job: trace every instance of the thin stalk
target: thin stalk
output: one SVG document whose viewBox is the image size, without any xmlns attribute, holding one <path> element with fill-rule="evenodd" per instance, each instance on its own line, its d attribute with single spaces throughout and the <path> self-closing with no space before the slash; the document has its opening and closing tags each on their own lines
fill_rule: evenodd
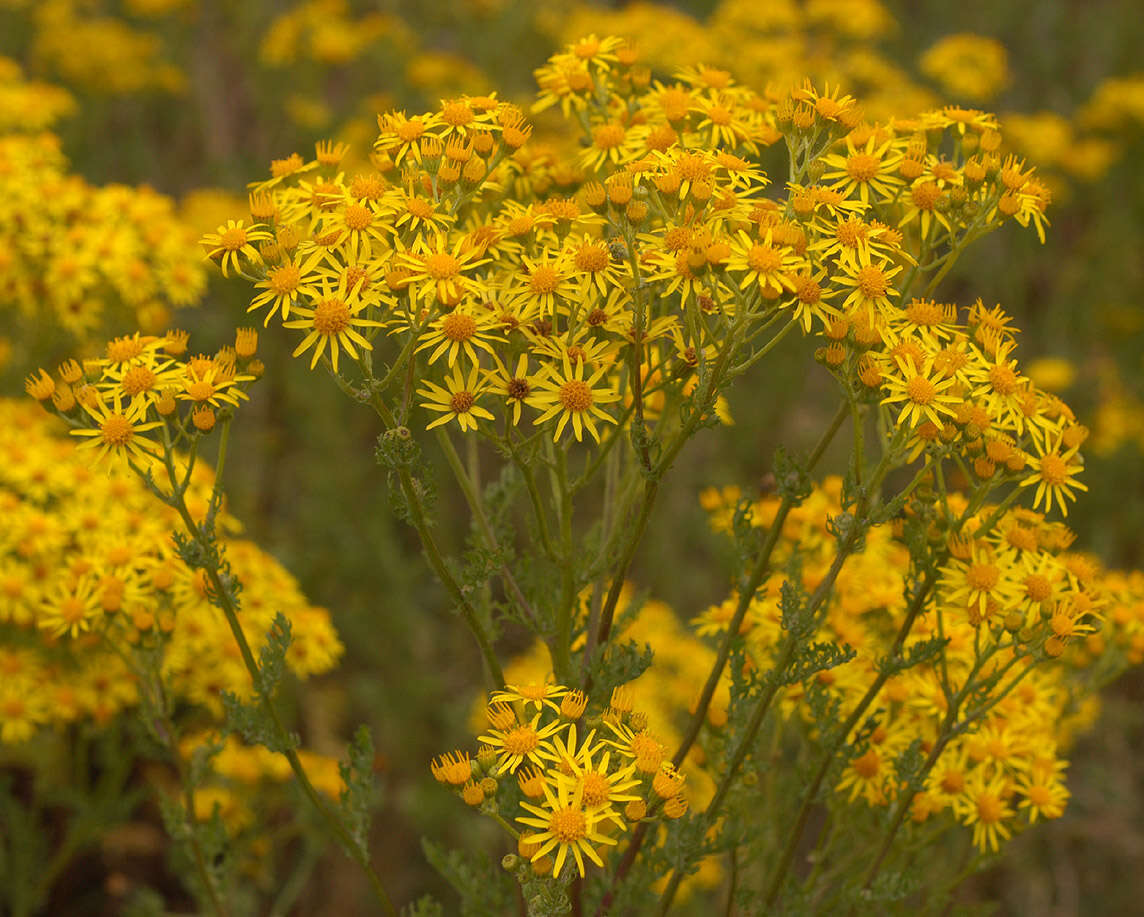
<svg viewBox="0 0 1144 917">
<path fill-rule="evenodd" d="M 756 704 L 750 719 L 713 796 L 702 816 L 703 824 L 707 827 L 714 823 L 720 808 L 752 746 L 760 728 L 781 685 L 781 681 L 773 676 L 784 671 L 792 662 L 801 640 L 791 631 L 784 642 L 784 647 L 772 670 L 772 677 Z M 889 467 L 894 450 L 891 446 L 874 472 L 857 509 L 852 529 L 839 545 L 829 570 L 808 601 L 803 616 L 814 622 L 820 609 L 833 591 L 834 584 L 846 560 L 861 540 L 864 528 L 863 523 L 868 514 L 873 497 Z M 667 912 L 685 872 L 678 866 L 674 871 L 661 897 L 657 913 L 664 916 Z"/>
<path fill-rule="evenodd" d="M 822 784 L 838 752 L 883 687 L 893 671 L 889 665 L 885 665 L 837 733 L 827 750 L 807 790 L 777 868 L 765 894 L 765 901 L 768 908 L 773 907 L 778 898 L 797 847 Z M 901 649 L 937 578 L 937 566 L 931 568 L 925 579 L 919 586 L 887 655 L 887 661 L 893 661 Z"/>
<path fill-rule="evenodd" d="M 389 898 L 379 876 L 369 860 L 368 852 L 359 846 L 340 819 L 321 798 L 305 771 L 295 750 L 290 747 L 289 734 L 271 697 L 258 689 L 262 682 L 261 671 L 238 618 L 238 611 L 227 585 L 222 580 L 217 565 L 211 564 L 203 567 L 213 593 L 213 604 L 222 611 L 237 645 L 245 667 L 256 689 L 262 706 L 271 723 L 279 745 L 305 795 L 346 851 L 365 872 L 376 897 L 386 913 L 397 917 L 397 912 Z M 178 513 L 189 535 L 205 549 L 204 529 L 191 516 L 185 498 L 185 488 L 180 489 L 171 449 L 164 451 L 164 461 L 173 492 L 169 502 Z"/>
<path fill-rule="evenodd" d="M 438 441 L 442 449 L 489 549 L 499 553 L 499 545 L 485 512 L 482 502 L 471 477 L 464 467 L 448 433 L 440 426 L 436 431 Z M 511 595 L 520 612 L 530 621 L 535 629 L 539 629 L 539 622 L 535 612 L 526 598 L 507 564 L 501 565 L 499 574 L 507 592 Z"/>
<path fill-rule="evenodd" d="M 407 467 L 399 466 L 397 470 L 400 485 L 410 512 L 411 520 L 418 534 L 430 565 L 453 599 L 467 625 L 477 641 L 488 669 L 488 673 L 494 687 L 500 687 L 505 683 L 502 669 L 492 646 L 492 642 L 485 630 L 476 611 L 449 570 L 441 551 L 429 527 L 419 493 Z M 373 395 L 371 402 L 379 416 L 389 429 L 394 429 L 397 425 L 392 414 L 379 396 Z"/>
<path fill-rule="evenodd" d="M 758 589 L 769 572 L 771 556 L 781 534 L 784 522 L 796 501 L 788 497 L 784 497 L 760 549 L 755 565 L 745 585 L 740 591 L 739 600 L 701 694 L 687 730 L 673 758 L 676 767 L 680 766 L 699 734 L 743 620 Z M 814 468 L 847 416 L 850 407 L 844 402 L 836 412 L 830 424 L 812 451 L 807 461 L 807 472 Z"/>
</svg>

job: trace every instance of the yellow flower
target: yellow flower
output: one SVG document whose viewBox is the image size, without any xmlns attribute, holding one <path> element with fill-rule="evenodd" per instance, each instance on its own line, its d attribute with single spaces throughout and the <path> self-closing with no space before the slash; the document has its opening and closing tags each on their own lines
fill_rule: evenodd
<svg viewBox="0 0 1144 917">
<path fill-rule="evenodd" d="M 1001 772 L 988 779 L 982 767 L 973 771 L 965 792 L 954 801 L 954 809 L 962 823 L 973 828 L 973 843 L 982 852 L 999 851 L 1001 840 L 1010 838 L 1011 831 L 1005 822 L 1015 815 L 1005 797 L 1005 776 Z"/>
<path fill-rule="evenodd" d="M 549 739 L 569 725 L 557 719 L 540 727 L 541 714 L 537 713 L 529 722 L 513 721 L 504 728 L 490 728 L 489 733 L 478 737 L 479 741 L 488 745 L 497 751 L 497 774 L 512 773 L 524 762 L 543 768 L 543 753 L 549 750 Z"/>
<path fill-rule="evenodd" d="M 603 365 L 585 380 L 584 375 L 584 361 L 577 360 L 574 369 L 566 351 L 562 358 L 562 365 L 537 383 L 537 392 L 527 402 L 532 406 L 542 409 L 543 413 L 534 420 L 534 424 L 542 424 L 556 416 L 561 415 L 552 439 L 558 441 L 570 419 L 576 439 L 581 442 L 584 428 L 589 431 L 598 444 L 600 438 L 595 419 L 616 423 L 615 418 L 601 409 L 599 405 L 619 401 L 620 395 L 610 388 L 593 388 L 607 373 L 609 366 Z"/>
<path fill-rule="evenodd" d="M 962 402 L 962 398 L 947 393 L 954 383 L 953 378 L 943 378 L 933 369 L 934 357 L 928 356 L 919 368 L 911 357 L 896 357 L 883 380 L 883 388 L 890 393 L 882 400 L 882 404 L 904 403 L 898 414 L 898 423 L 914 427 L 928 420 L 940 428 L 943 422 L 942 415 L 951 416 L 955 413 L 954 407 Z"/>
<path fill-rule="evenodd" d="M 1055 445 L 1040 456 L 1029 456 L 1028 463 L 1035 471 L 1021 482 L 1021 486 L 1037 486 L 1034 499 L 1034 509 L 1039 508 L 1043 501 L 1046 513 L 1051 511 L 1055 500 L 1063 516 L 1067 516 L 1067 501 L 1075 501 L 1074 490 L 1088 491 L 1087 486 L 1074 478 L 1085 468 L 1078 455 L 1078 445 L 1062 452 L 1059 439 Z"/>
<path fill-rule="evenodd" d="M 463 432 L 477 429 L 479 419 L 494 420 L 493 415 L 476 402 L 486 390 L 485 384 L 480 381 L 480 368 L 475 362 L 470 369 L 467 379 L 463 374 L 460 365 L 455 365 L 445 380 L 445 388 L 425 379 L 424 386 L 416 393 L 427 400 L 420 405 L 443 415 L 432 422 L 425 429 L 432 429 L 455 419 Z"/>
<path fill-rule="evenodd" d="M 580 877 L 584 876 L 584 857 L 601 867 L 603 863 L 595 845 L 616 845 L 618 841 L 599 830 L 602 823 L 611 822 L 623 828 L 624 824 L 619 815 L 608 808 L 586 808 L 584 803 L 585 787 L 582 781 L 558 773 L 555 778 L 555 789 L 546 784 L 544 804 L 540 807 L 524 801 L 519 805 L 533 816 L 517 816 L 516 821 L 540 831 L 530 836 L 530 843 L 540 845 L 530 858 L 534 862 L 556 849 L 553 876 L 559 876 L 570 851 L 573 855 Z"/>
<path fill-rule="evenodd" d="M 339 355 L 343 349 L 352 360 L 358 360 L 357 347 L 372 351 L 372 344 L 356 328 L 381 327 L 380 322 L 359 316 L 367 305 L 362 301 L 360 285 L 347 291 L 347 276 L 343 274 L 336 288 L 332 288 L 328 278 L 323 280 L 321 287 L 314 290 L 311 300 L 315 305 L 294 307 L 301 318 L 284 322 L 283 327 L 307 330 L 307 334 L 293 352 L 292 356 L 299 356 L 312 347 L 311 369 L 315 368 L 328 346 L 333 371 L 338 373 Z"/>
<path fill-rule="evenodd" d="M 114 393 L 109 403 L 101 399 L 84 403 L 84 409 L 95 424 L 94 428 L 76 429 L 71 431 L 72 435 L 84 437 L 89 439 L 79 447 L 97 449 L 96 462 L 101 461 L 110 452 L 117 458 L 125 457 L 130 461 L 138 461 L 153 456 L 155 443 L 141 434 L 162 425 L 161 421 L 147 421 L 147 402 L 143 400 L 133 400 L 124 409 L 120 394 Z"/>
<path fill-rule="evenodd" d="M 227 220 L 224 225 L 220 225 L 214 233 L 205 234 L 201 240 L 201 244 L 208 249 L 207 257 L 211 259 L 219 257 L 223 276 L 227 276 L 228 266 L 232 267 L 240 276 L 246 276 L 243 271 L 240 256 L 244 256 L 252 263 L 261 263 L 261 256 L 251 243 L 270 240 L 274 236 L 261 224 L 245 226 L 243 220 Z"/>
</svg>

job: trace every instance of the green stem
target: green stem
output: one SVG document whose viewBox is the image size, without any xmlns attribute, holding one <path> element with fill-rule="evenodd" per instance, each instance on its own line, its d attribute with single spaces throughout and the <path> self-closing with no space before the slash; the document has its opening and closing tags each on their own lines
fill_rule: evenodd
<svg viewBox="0 0 1144 917">
<path fill-rule="evenodd" d="M 436 431 L 437 439 L 459 485 L 489 549 L 499 554 L 499 545 L 486 514 L 481 500 L 474 486 L 472 477 L 466 471 L 451 439 L 443 427 L 438 427 Z M 539 629 L 539 622 L 535 612 L 527 600 L 507 564 L 501 564 L 500 573 L 503 584 L 524 617 L 532 623 L 534 629 Z"/>
<path fill-rule="evenodd" d="M 399 482 L 409 510 L 411 521 L 418 534 L 430 565 L 453 599 L 467 625 L 477 641 L 487 666 L 489 675 L 495 688 L 504 685 L 504 676 L 490 639 L 483 626 L 476 611 L 449 570 L 438 545 L 429 528 L 420 495 L 407 467 L 403 465 L 396 468 Z M 379 396 L 374 394 L 370 402 L 388 429 L 395 429 L 397 425 L 392 414 Z"/>
<path fill-rule="evenodd" d="M 280 749 L 308 800 L 346 851 L 359 865 L 366 874 L 376 896 L 386 913 L 397 917 L 397 912 L 389 898 L 379 877 L 369 860 L 368 851 L 359 846 L 341 820 L 321 798 L 305 771 L 295 750 L 290 747 L 290 737 L 271 696 L 261 691 L 262 673 L 238 618 L 238 610 L 233 600 L 229 585 L 223 582 L 216 562 L 202 567 L 209 581 L 214 605 L 222 611 L 237 645 L 244 664 L 271 724 Z M 187 506 L 184 493 L 177 489 L 176 474 L 171 451 L 166 449 L 164 457 L 172 487 L 175 491 L 172 502 L 190 536 L 199 544 L 206 556 L 211 556 L 211 545 L 207 537 L 208 533 L 192 517 Z"/>
<path fill-rule="evenodd" d="M 760 549 L 755 565 L 747 582 L 740 590 L 739 600 L 701 694 L 687 730 L 673 758 L 674 766 L 679 767 L 699 735 L 707 713 L 743 620 L 758 589 L 769 572 L 771 556 L 781 534 L 786 517 L 797 502 L 793 497 L 784 497 Z M 807 472 L 813 470 L 848 414 L 849 404 L 843 403 L 807 460 Z"/>
<path fill-rule="evenodd" d="M 765 894 L 766 907 L 772 908 L 777 900 L 797 847 L 822 784 L 837 754 L 895 669 L 891 665 L 896 659 L 937 578 L 937 569 L 934 565 L 918 588 L 878 675 L 840 729 L 835 734 L 805 794 L 778 866 Z"/>
</svg>

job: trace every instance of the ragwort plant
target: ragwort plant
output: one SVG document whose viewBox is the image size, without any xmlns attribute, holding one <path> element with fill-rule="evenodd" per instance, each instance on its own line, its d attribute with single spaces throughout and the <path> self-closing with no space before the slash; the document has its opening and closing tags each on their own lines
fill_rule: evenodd
<svg viewBox="0 0 1144 917">
<path fill-rule="evenodd" d="M 710 66 L 654 75 L 623 40 L 588 36 L 542 66 L 533 114 L 559 113 L 543 141 L 523 110 L 492 95 L 446 99 L 435 112 L 381 114 L 371 169 L 346 175 L 340 143 L 273 162 L 269 179 L 251 185 L 250 213 L 202 239 L 208 256 L 252 285 L 251 311 L 297 335 L 294 353 L 379 417 L 377 459 L 390 481 L 394 510 L 417 531 L 427 561 L 474 638 L 490 687 L 476 751 L 452 750 L 432 760 L 432 776 L 500 826 L 513 850 L 495 865 L 426 843 L 426 853 L 475 913 L 504 913 L 521 901 L 530 913 L 666 913 L 695 876 L 726 871 L 729 907 L 843 912 L 870 907 L 934 910 L 1015 831 L 1064 811 L 1063 746 L 1086 718 L 1083 698 L 1140 654 L 1140 578 L 1106 575 L 1092 559 L 1073 552 L 1062 518 L 1080 490 L 1085 432 L 1062 401 L 1031 383 L 1014 357 L 1016 330 L 1001 306 L 941 302 L 941 282 L 968 244 L 1008 222 L 1045 234 L 1049 193 L 1024 161 L 999 154 L 1001 137 L 993 115 L 955 107 L 868 124 L 856 100 L 826 86 L 755 92 Z M 697 635 L 660 640 L 626 582 L 669 471 L 691 439 L 730 420 L 724 394 L 744 375 L 760 386 L 766 358 L 793 333 L 817 337 L 816 362 L 836 379 L 839 405 L 810 451 L 775 455 L 773 493 L 756 500 L 723 490 L 704 500 L 737 549 L 731 597 L 694 620 Z M 105 361 L 88 397 L 61 411 L 93 444 L 129 463 L 163 502 L 181 509 L 179 450 L 193 450 L 219 411 L 224 434 L 247 378 L 232 360 L 225 371 L 169 369 L 161 337 L 142 347 L 136 362 L 156 378 L 146 393 L 125 390 L 126 367 Z M 213 523 L 182 512 L 186 561 L 203 572 L 236 640 L 262 706 L 231 712 L 307 782 L 273 704 L 274 653 L 257 660 L 242 636 L 235 580 L 214 540 Z M 440 540 L 423 443 L 435 442 L 472 514 L 466 552 L 450 558 Z M 357 823 L 308 794 L 391 910 Z M 507 630 L 534 633 L 538 648 L 504 672 L 496 641 Z M 829 444 L 845 427 L 851 444 L 843 475 L 814 481 Z M 648 710 L 681 691 L 693 702 L 660 730 Z M 654 646 L 696 647 L 688 660 L 657 670 Z M 44 401 L 54 381 L 43 372 L 28 387 Z"/>
</svg>

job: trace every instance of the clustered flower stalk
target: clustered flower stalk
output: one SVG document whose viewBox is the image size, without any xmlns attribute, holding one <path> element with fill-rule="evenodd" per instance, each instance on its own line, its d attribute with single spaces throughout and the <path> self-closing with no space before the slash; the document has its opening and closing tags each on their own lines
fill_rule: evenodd
<svg viewBox="0 0 1144 917">
<path fill-rule="evenodd" d="M 622 39 L 589 36 L 539 68 L 536 113 L 557 109 L 570 128 L 542 146 L 524 110 L 493 95 L 447 99 L 432 113 L 385 112 L 367 165 L 337 143 L 272 163 L 270 178 L 252 185 L 250 222 L 231 219 L 202 240 L 209 258 L 254 286 L 249 309 L 299 336 L 295 351 L 379 417 L 377 460 L 390 478 L 393 509 L 416 530 L 429 565 L 476 642 L 491 686 L 476 754 L 458 748 L 433 759 L 432 776 L 498 824 L 516 851 L 503 860 L 532 914 L 635 908 L 666 913 L 696 868 L 726 854 L 738 884 L 751 877 L 770 906 L 796 890 L 823 908 L 854 907 L 891 859 L 902 827 L 946 818 L 972 828 L 975 848 L 995 851 L 1018 822 L 1009 801 L 1019 797 L 1024 824 L 1061 814 L 1066 798 L 1056 729 L 1077 689 L 1057 659 L 1106 649 L 1088 640 L 1131 590 L 1073 551 L 1062 517 L 1078 493 L 1085 431 L 1065 404 L 1021 374 L 1010 316 L 979 299 L 967 309 L 930 299 L 971 242 L 1008 222 L 1045 232 L 1049 192 L 1023 160 L 1007 154 L 994 116 L 957 107 L 871 124 L 851 95 L 808 83 L 760 94 L 715 67 L 687 67 L 661 82 Z M 715 528 L 733 537 L 740 559 L 729 599 L 693 617 L 694 635 L 651 636 L 655 662 L 635 637 L 654 612 L 633 602 L 628 580 L 673 464 L 702 431 L 732 425 L 728 392 L 743 378 L 762 392 L 768 358 L 795 332 L 818 339 L 815 361 L 837 382 L 842 402 L 806 458 L 775 457 L 776 494 L 752 498 L 735 489 L 703 495 Z M 211 600 L 224 612 L 271 727 L 271 741 L 391 910 L 364 845 L 313 790 L 274 706 L 266 672 L 243 635 L 235 585 L 214 543 L 217 485 L 202 523 L 184 502 L 199 436 L 222 417 L 221 467 L 230 417 L 255 373 L 228 358 L 164 364 L 158 337 L 127 359 L 106 362 L 95 385 L 34 375 L 28 392 L 66 416 L 100 453 L 126 458 L 185 523 L 185 558 L 206 572 Z M 795 868 L 812 812 L 827 810 L 820 854 L 856 805 L 878 813 L 874 862 Z M 430 429 L 472 518 L 472 548 L 458 559 L 435 515 L 433 476 L 420 447 Z M 658 671 L 678 652 L 700 690 L 685 725 L 652 709 L 680 685 Z M 771 850 L 752 805 L 760 781 L 769 800 L 796 800 L 789 827 Z M 812 478 L 846 421 L 853 429 L 845 477 Z M 532 661 L 499 659 L 498 637 L 511 628 L 537 639 Z M 794 735 L 813 763 L 803 770 L 771 766 Z M 785 146 L 788 181 L 776 189 L 770 178 Z M 166 487 L 151 480 L 148 459 L 166 469 Z M 191 448 L 185 470 L 174 459 L 178 446 Z"/>
</svg>

